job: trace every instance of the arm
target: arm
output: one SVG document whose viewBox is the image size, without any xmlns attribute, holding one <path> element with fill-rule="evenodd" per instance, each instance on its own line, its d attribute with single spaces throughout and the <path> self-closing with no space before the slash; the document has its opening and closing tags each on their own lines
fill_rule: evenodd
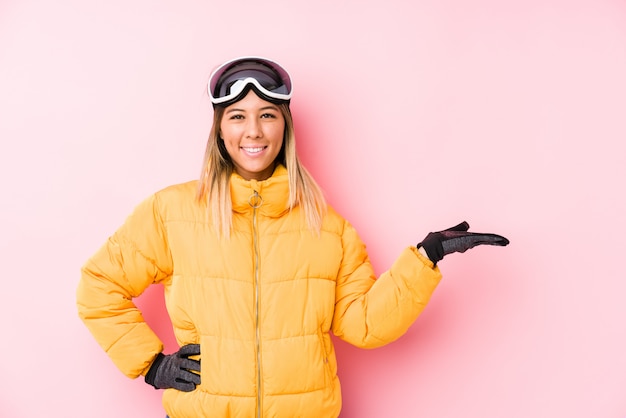
<svg viewBox="0 0 626 418">
<path fill-rule="evenodd" d="M 121 371 L 128 376 L 134 378 L 145 373 L 158 354 L 163 350 L 163 344 L 145 322 L 141 313 L 132 300 L 143 292 L 150 284 L 160 282 L 171 275 L 172 265 L 164 227 L 157 206 L 157 197 L 153 196 L 139 205 L 119 230 L 86 262 L 81 271 L 82 275 L 77 290 L 77 303 L 79 316 L 101 346 Z"/>
<path fill-rule="evenodd" d="M 342 237 L 344 256 L 337 280 L 335 311 L 332 328 L 336 336 L 358 347 L 372 348 L 384 345 L 395 340 L 403 335 L 424 309 L 441 278 L 441 274 L 431 261 L 419 253 L 416 247 L 409 247 L 404 250 L 388 271 L 382 274 L 376 279 L 364 245 L 351 225 L 346 224 Z"/>
<path fill-rule="evenodd" d="M 344 258 L 339 276 L 337 280 L 335 313 L 333 321 L 333 332 L 341 338 L 357 346 L 371 348 L 383 345 L 401 337 L 424 309 L 441 278 L 437 263 L 446 255 L 456 252 L 462 253 L 479 245 L 507 246 L 510 242 L 505 237 L 495 234 L 476 233 L 468 232 L 469 224 L 464 222 L 456 226 L 440 232 L 429 233 L 425 239 L 415 247 L 406 248 L 388 272 L 383 273 L 376 281 L 364 246 L 351 226 L 346 227 L 343 234 Z"/>
</svg>

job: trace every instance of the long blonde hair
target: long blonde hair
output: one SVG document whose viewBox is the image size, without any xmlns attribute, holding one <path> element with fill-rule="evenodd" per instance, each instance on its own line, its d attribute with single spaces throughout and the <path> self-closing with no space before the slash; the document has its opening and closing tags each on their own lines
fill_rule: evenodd
<svg viewBox="0 0 626 418">
<path fill-rule="evenodd" d="M 232 203 L 230 193 L 230 178 L 234 170 L 233 163 L 220 137 L 220 127 L 224 112 L 224 107 L 215 106 L 214 111 L 213 122 L 207 144 L 198 187 L 197 197 L 200 202 L 206 201 L 210 218 L 216 230 L 221 235 L 229 238 L 232 227 Z M 285 121 L 285 128 L 282 148 L 277 157 L 276 162 L 284 165 L 287 170 L 289 182 L 289 190 L 288 207 L 290 211 L 299 204 L 303 209 L 308 228 L 313 231 L 319 233 L 327 207 L 326 202 L 321 189 L 299 160 L 296 150 L 295 134 L 292 117 L 288 104 L 278 104 Z"/>
</svg>

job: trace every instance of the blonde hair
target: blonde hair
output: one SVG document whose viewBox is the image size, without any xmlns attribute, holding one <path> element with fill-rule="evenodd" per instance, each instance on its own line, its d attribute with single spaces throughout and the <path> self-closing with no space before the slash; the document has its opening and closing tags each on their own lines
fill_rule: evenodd
<svg viewBox="0 0 626 418">
<path fill-rule="evenodd" d="M 207 144 L 198 187 L 197 197 L 200 202 L 206 201 L 210 218 L 218 234 L 229 237 L 232 227 L 232 203 L 230 193 L 230 178 L 234 170 L 233 163 L 220 137 L 220 127 L 224 112 L 224 107 L 215 106 L 214 111 L 213 122 Z M 310 174 L 302 164 L 297 156 L 293 120 L 288 104 L 278 104 L 285 121 L 285 130 L 282 148 L 275 162 L 283 165 L 287 168 L 289 187 L 288 209 L 292 210 L 297 205 L 301 206 L 309 229 L 317 233 L 321 230 L 322 221 L 327 209 L 326 202 L 321 189 Z"/>
</svg>

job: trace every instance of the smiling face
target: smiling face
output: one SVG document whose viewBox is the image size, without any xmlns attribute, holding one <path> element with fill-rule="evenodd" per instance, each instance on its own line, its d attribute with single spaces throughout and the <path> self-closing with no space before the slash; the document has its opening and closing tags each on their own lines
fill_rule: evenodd
<svg viewBox="0 0 626 418">
<path fill-rule="evenodd" d="M 233 163 L 235 172 L 245 179 L 265 180 L 271 176 L 275 167 L 275 161 L 282 147 L 285 128 L 285 122 L 284 117 L 278 106 L 259 98 L 251 89 L 243 99 L 225 108 L 220 125 L 220 133 L 227 151 Z"/>
</svg>

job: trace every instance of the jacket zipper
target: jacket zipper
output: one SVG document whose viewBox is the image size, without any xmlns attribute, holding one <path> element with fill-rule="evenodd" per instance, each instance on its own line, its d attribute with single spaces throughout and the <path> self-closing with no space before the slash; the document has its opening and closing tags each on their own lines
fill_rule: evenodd
<svg viewBox="0 0 626 418">
<path fill-rule="evenodd" d="M 261 388 L 262 377 L 260 337 L 260 302 L 259 261 L 260 256 L 259 251 L 258 232 L 257 215 L 258 209 L 262 204 L 263 200 L 256 190 L 249 200 L 249 204 L 253 209 L 253 217 L 252 221 L 253 225 L 253 236 L 254 262 L 254 274 L 255 296 L 255 330 L 257 366 L 257 417 L 262 418 L 262 386 Z"/>
</svg>

